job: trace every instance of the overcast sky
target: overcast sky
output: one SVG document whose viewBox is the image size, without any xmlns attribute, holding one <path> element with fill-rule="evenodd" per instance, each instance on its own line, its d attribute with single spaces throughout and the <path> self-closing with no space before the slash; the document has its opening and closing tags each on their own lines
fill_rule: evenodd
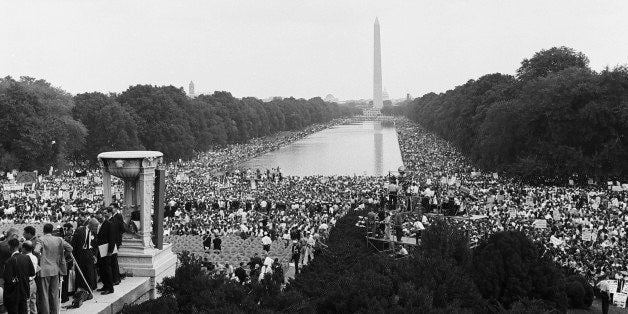
<svg viewBox="0 0 628 314">
<path fill-rule="evenodd" d="M 72 93 L 97 91 L 118 93 L 135 84 L 187 86 L 191 79 L 195 82 L 197 93 L 210 93 L 216 90 L 228 90 L 237 97 L 252 96 L 263 98 L 274 96 L 316 97 L 330 93 L 343 100 L 372 97 L 373 21 L 378 15 L 381 27 L 383 83 L 392 98 L 404 97 L 409 92 L 415 97 L 431 91 L 442 92 L 482 75 L 497 72 L 513 74 L 523 59 L 542 49 L 564 45 L 583 52 L 590 58 L 592 68 L 596 70 L 628 63 L 628 1 L 380 1 L 351 0 L 311 1 L 280 0 L 222 1 L 85 1 L 47 1 L 3 1 L 0 11 L 0 75 L 17 77 L 25 75 L 44 79 Z"/>
</svg>

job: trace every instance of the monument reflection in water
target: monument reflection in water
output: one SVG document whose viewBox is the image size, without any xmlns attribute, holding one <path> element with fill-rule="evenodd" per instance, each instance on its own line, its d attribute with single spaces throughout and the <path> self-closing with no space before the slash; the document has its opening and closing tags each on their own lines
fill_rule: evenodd
<svg viewBox="0 0 628 314">
<path fill-rule="evenodd" d="M 244 163 L 243 167 L 262 170 L 279 167 L 285 175 L 295 175 L 299 176 L 320 175 L 387 175 L 389 171 L 396 171 L 402 163 L 395 126 L 384 126 L 378 121 L 366 121 L 349 124 L 340 125 L 318 132 L 278 150 L 268 153 Z"/>
</svg>

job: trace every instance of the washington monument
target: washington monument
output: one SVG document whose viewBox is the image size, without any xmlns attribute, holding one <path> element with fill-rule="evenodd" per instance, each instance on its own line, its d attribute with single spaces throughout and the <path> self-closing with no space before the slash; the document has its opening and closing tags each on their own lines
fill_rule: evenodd
<svg viewBox="0 0 628 314">
<path fill-rule="evenodd" d="M 374 24 L 374 68 L 373 91 L 373 109 L 380 109 L 383 107 L 382 90 L 382 82 L 381 59 L 381 52 L 380 33 L 380 29 L 377 17 Z"/>
</svg>

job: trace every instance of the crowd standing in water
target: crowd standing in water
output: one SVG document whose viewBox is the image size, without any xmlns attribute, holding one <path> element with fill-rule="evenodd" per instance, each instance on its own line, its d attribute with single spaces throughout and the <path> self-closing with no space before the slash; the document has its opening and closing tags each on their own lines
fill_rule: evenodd
<svg viewBox="0 0 628 314">
<path fill-rule="evenodd" d="M 416 124 L 404 119 L 397 119 L 396 126 L 405 169 L 397 186 L 395 177 L 341 176 L 320 176 L 296 177 L 285 175 L 278 169 L 238 169 L 242 162 L 287 144 L 330 125 L 319 125 L 288 135 L 257 139 L 245 144 L 230 145 L 200 154 L 195 159 L 167 164 L 166 199 L 164 226 L 165 234 L 201 236 L 209 249 L 221 250 L 221 238 L 228 236 L 259 239 L 259 251 L 262 255 L 253 256 L 249 262 L 249 271 L 224 264 L 222 270 L 235 279 L 242 281 L 261 278 L 265 274 L 280 271 L 280 263 L 268 254 L 270 245 L 281 245 L 291 251 L 291 258 L 297 268 L 310 260 L 318 243 L 325 238 L 340 216 L 349 210 L 379 207 L 386 202 L 398 202 L 408 214 L 400 218 L 387 217 L 405 235 L 417 235 L 434 216 L 428 214 L 436 212 L 464 218 L 453 220 L 469 231 L 473 242 L 494 232 L 514 229 L 521 230 L 543 245 L 546 251 L 556 262 L 594 281 L 608 276 L 619 278 L 626 275 L 626 237 L 628 223 L 626 191 L 596 186 L 532 186 L 494 174 L 479 172 L 450 144 Z M 68 172 L 50 176 L 41 176 L 36 184 L 17 191 L 4 191 L 0 211 L 1 222 L 8 226 L 52 222 L 58 224 L 69 222 L 75 224 L 99 218 L 102 194 L 99 170 L 78 173 Z M 121 201 L 122 186 L 120 180 L 114 180 L 114 196 Z"/>
</svg>

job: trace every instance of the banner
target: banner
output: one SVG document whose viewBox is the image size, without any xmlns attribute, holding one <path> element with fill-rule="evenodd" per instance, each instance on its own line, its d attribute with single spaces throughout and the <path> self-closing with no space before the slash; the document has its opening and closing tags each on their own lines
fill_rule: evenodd
<svg viewBox="0 0 628 314">
<path fill-rule="evenodd" d="M 8 184 L 3 184 L 3 190 L 8 191 L 12 191 L 23 190 L 24 188 L 24 184 L 22 183 L 10 183 Z"/>
<path fill-rule="evenodd" d="M 37 182 L 37 173 L 35 172 L 18 172 L 15 178 L 16 182 L 19 183 L 32 184 Z"/>
<path fill-rule="evenodd" d="M 534 228 L 541 229 L 546 229 L 547 227 L 547 221 L 544 219 L 535 219 L 533 223 Z"/>
</svg>

